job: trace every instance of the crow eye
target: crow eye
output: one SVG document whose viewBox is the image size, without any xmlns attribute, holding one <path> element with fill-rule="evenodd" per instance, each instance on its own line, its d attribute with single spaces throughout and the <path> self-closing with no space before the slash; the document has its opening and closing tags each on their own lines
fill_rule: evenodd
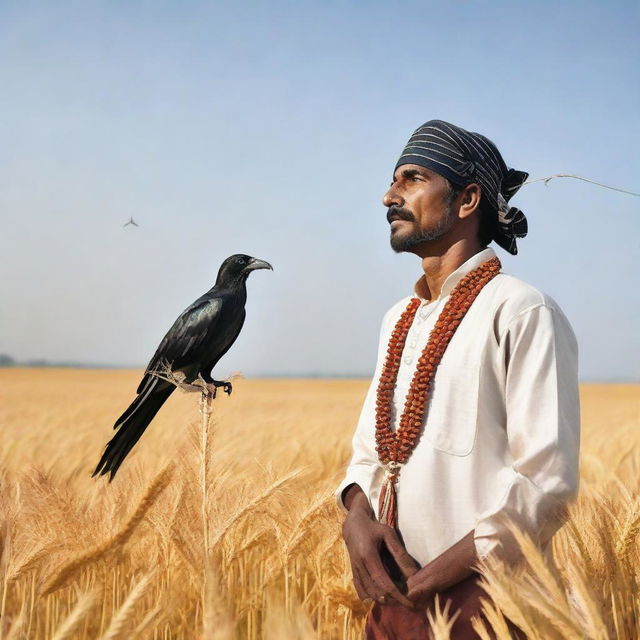
<svg viewBox="0 0 640 640">
<path fill-rule="evenodd" d="M 246 262 L 247 261 L 243 258 L 239 258 L 238 261 L 239 264 L 245 264 Z"/>
</svg>

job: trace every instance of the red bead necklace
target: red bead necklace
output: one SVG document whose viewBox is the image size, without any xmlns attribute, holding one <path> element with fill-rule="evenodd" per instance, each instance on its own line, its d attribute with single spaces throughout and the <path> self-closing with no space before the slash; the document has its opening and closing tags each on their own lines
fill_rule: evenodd
<svg viewBox="0 0 640 640">
<path fill-rule="evenodd" d="M 379 459 L 385 468 L 385 481 L 381 490 L 379 506 L 379 520 L 393 527 L 397 526 L 397 504 L 395 490 L 401 464 L 405 463 L 415 448 L 422 430 L 423 419 L 436 370 L 453 335 L 473 302 L 484 286 L 500 272 L 501 264 L 498 258 L 494 257 L 467 274 L 454 287 L 431 332 L 427 343 L 419 359 L 406 399 L 398 429 L 394 431 L 391 424 L 392 402 L 402 355 L 407 336 L 420 303 L 419 298 L 412 298 L 396 324 L 390 339 L 384 366 L 379 381 L 376 404 L 376 448 Z"/>
</svg>

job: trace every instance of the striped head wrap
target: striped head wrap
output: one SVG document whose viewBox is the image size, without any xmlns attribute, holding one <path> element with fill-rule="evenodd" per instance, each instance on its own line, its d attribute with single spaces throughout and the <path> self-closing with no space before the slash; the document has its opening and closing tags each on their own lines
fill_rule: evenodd
<svg viewBox="0 0 640 640">
<path fill-rule="evenodd" d="M 403 151 L 394 170 L 399 166 L 406 164 L 414 164 L 425 167 L 441 175 L 458 187 L 463 187 L 471 183 L 476 183 L 481 187 L 482 195 L 490 209 L 496 211 L 497 219 L 493 239 L 500 246 L 513 255 L 517 254 L 516 238 L 526 236 L 528 228 L 526 218 L 523 212 L 517 208 L 508 206 L 508 201 L 518 190 L 528 177 L 528 173 L 508 168 L 494 143 L 481 134 L 471 132 L 441 120 L 430 120 L 415 130 Z"/>
</svg>

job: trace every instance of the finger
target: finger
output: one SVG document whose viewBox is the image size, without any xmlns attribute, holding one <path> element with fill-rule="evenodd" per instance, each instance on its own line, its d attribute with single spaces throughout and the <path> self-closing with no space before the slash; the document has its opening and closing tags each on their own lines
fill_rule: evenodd
<svg viewBox="0 0 640 640">
<path fill-rule="evenodd" d="M 414 605 L 422 609 L 427 609 L 433 601 L 435 597 L 434 593 L 430 591 L 423 591 L 418 588 L 419 587 L 415 587 L 409 590 L 407 597 L 411 599 Z"/>
<path fill-rule="evenodd" d="M 406 579 L 408 579 L 418 571 L 419 565 L 412 556 L 408 553 L 403 545 L 400 541 L 395 531 L 388 526 L 384 534 L 384 541 L 389 551 Z"/>
<path fill-rule="evenodd" d="M 415 580 L 415 578 L 408 581 L 408 588 L 407 597 L 411 599 L 415 604 L 421 608 L 425 608 L 435 597 L 436 592 L 425 584 Z M 443 600 L 444 593 L 441 593 L 440 599 Z"/>
<path fill-rule="evenodd" d="M 372 582 L 375 586 L 375 591 L 380 595 L 387 595 L 408 607 L 413 608 L 413 602 L 401 593 L 387 574 L 379 559 L 369 561 L 368 565 L 365 561 L 365 566 Z"/>
<path fill-rule="evenodd" d="M 388 595 L 373 579 L 363 562 L 357 569 L 363 590 L 365 593 L 365 599 L 371 599 L 382 604 L 387 604 L 394 599 Z"/>
<path fill-rule="evenodd" d="M 365 565 L 361 562 L 356 566 L 354 568 L 358 576 L 363 594 L 363 599 L 370 599 L 377 600 L 382 593 L 380 589 L 378 589 L 371 577 Z"/>
<path fill-rule="evenodd" d="M 353 583 L 356 590 L 358 596 L 360 600 L 365 600 L 369 598 L 362 584 L 362 580 L 361 579 L 358 570 L 352 566 Z"/>
</svg>

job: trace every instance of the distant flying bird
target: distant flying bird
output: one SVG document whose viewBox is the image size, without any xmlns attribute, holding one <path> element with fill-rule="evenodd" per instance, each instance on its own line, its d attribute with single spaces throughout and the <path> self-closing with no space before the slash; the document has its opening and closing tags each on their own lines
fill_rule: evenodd
<svg viewBox="0 0 640 640">
<path fill-rule="evenodd" d="M 237 254 L 229 257 L 222 263 L 214 286 L 186 309 L 177 319 L 164 337 L 146 369 L 144 376 L 137 389 L 137 397 L 115 423 L 116 434 L 109 442 L 92 476 L 110 474 L 110 482 L 125 458 L 176 386 L 166 378 L 168 373 L 175 377 L 183 375 L 183 384 L 202 383 L 213 396 L 219 386 L 228 394 L 232 394 L 231 382 L 214 380 L 212 376 L 212 369 L 233 344 L 238 336 L 245 320 L 246 280 L 252 270 L 273 268 L 268 262 L 243 254 Z"/>
<path fill-rule="evenodd" d="M 139 224 L 134 221 L 132 217 L 130 217 L 129 221 L 126 222 L 123 226 L 123 228 L 125 228 L 130 225 L 137 227 L 139 227 Z"/>
</svg>

